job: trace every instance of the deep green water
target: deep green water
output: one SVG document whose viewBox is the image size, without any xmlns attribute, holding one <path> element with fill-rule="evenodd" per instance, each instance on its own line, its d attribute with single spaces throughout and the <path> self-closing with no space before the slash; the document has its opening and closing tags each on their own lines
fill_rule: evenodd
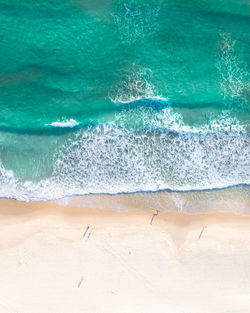
<svg viewBox="0 0 250 313">
<path fill-rule="evenodd" d="M 221 188 L 233 185 L 250 184 L 250 139 L 249 134 L 250 106 L 249 75 L 250 53 L 250 6 L 248 0 L 122 0 L 46 0 L 37 1 L 25 0 L 0 0 L 0 195 L 22 199 L 56 198 L 73 194 L 129 192 L 143 190 L 175 189 L 180 190 Z"/>
</svg>

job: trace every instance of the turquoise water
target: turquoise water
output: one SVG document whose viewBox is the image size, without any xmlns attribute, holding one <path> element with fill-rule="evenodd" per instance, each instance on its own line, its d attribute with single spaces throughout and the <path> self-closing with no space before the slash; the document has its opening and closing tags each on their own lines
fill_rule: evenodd
<svg viewBox="0 0 250 313">
<path fill-rule="evenodd" d="M 63 0 L 43 0 L 39 1 L 23 0 L 0 0 L 0 196 L 17 198 L 23 200 L 52 199 L 74 194 L 131 192 L 168 189 L 181 191 L 210 189 L 250 183 L 250 110 L 249 75 L 250 53 L 250 8 L 248 0 L 122 0 Z"/>
</svg>

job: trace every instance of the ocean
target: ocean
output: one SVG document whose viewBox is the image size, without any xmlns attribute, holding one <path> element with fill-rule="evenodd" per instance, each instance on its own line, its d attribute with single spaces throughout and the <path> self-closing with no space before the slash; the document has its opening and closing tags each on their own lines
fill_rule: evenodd
<svg viewBox="0 0 250 313">
<path fill-rule="evenodd" d="M 244 190 L 244 197 L 250 197 L 250 77 L 249 73 L 250 55 L 250 6 L 248 0 L 59 0 L 0 0 L 0 197 L 13 198 L 24 201 L 57 199 L 74 195 L 111 194 L 142 192 L 180 192 L 199 191 L 206 197 L 210 196 L 209 191 L 238 186 Z"/>
</svg>

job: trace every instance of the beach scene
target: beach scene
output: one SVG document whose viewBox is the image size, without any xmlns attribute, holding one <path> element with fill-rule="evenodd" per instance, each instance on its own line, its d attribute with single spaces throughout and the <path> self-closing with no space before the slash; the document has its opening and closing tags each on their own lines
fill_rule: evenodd
<svg viewBox="0 0 250 313">
<path fill-rule="evenodd" d="M 82 0 L 0 0 L 0 313 L 250 313 L 250 307 L 250 9 L 249 0 Z"/>
</svg>

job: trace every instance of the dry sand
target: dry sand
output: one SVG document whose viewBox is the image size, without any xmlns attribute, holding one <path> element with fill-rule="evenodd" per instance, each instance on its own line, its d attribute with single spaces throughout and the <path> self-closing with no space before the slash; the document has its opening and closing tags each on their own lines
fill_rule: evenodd
<svg viewBox="0 0 250 313">
<path fill-rule="evenodd" d="M 0 313 L 149 313 L 250 313 L 250 217 L 237 215 L 230 213 L 216 213 L 191 215 L 175 212 L 161 213 L 149 225 L 153 211 L 132 210 L 128 212 L 119 212 L 82 207 L 63 206 L 52 202 L 32 202 L 26 203 L 1 199 L 0 204 Z M 88 232 L 84 235 L 85 229 L 89 225 Z"/>
</svg>

